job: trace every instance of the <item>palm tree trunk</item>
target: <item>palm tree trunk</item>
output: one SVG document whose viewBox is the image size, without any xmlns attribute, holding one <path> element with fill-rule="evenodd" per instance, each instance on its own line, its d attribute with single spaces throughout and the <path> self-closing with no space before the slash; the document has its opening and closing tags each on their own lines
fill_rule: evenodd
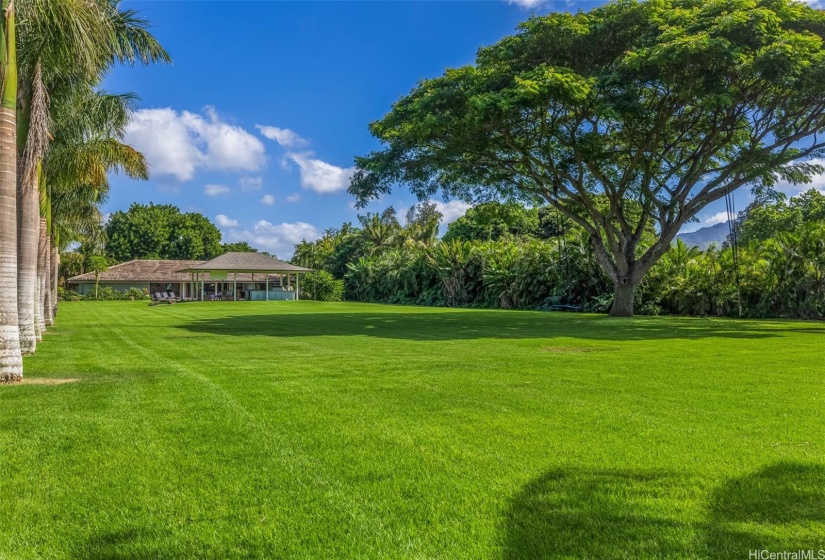
<svg viewBox="0 0 825 560">
<path fill-rule="evenodd" d="M 44 319 L 47 327 L 54 325 L 53 306 L 53 299 L 54 295 L 53 288 L 53 276 L 51 268 L 52 264 L 52 255 L 51 236 L 47 234 L 46 239 L 45 267 L 44 282 Z"/>
<path fill-rule="evenodd" d="M 48 244 L 47 221 L 44 217 L 39 219 L 39 233 L 38 256 L 37 270 L 38 292 L 38 298 L 36 302 L 37 309 L 38 325 L 41 334 L 46 331 L 45 305 L 47 288 L 47 282 Z"/>
<path fill-rule="evenodd" d="M 52 277 L 51 286 L 52 300 L 51 298 L 52 306 L 52 313 L 53 321 L 56 317 L 58 308 L 58 300 L 57 291 L 59 280 L 59 268 L 60 262 L 59 251 L 57 247 L 57 243 L 53 240 L 51 250 L 51 273 Z"/>
<path fill-rule="evenodd" d="M 18 150 L 21 155 L 18 172 L 18 314 L 21 350 L 25 354 L 35 353 L 37 339 L 41 339 L 38 297 L 38 268 L 40 213 L 40 198 L 38 178 L 45 143 L 46 125 L 48 113 L 46 95 L 42 80 L 42 68 L 39 62 L 34 67 L 33 75 L 20 82 L 21 90 L 18 94 L 18 121 L 17 140 Z"/>
<path fill-rule="evenodd" d="M 14 13 L 9 0 L 2 0 L 3 14 L 0 18 L 0 75 L 2 94 L 0 98 L 0 382 L 21 381 L 24 374 L 19 340 L 17 308 L 17 187 L 16 112 L 17 79 L 15 41 Z"/>
<path fill-rule="evenodd" d="M 18 189 L 18 281 L 17 297 L 21 352 L 25 355 L 34 353 L 36 348 L 37 334 L 36 310 L 37 282 L 38 236 L 39 222 L 39 205 L 36 181 L 36 177 L 27 181 L 20 177 Z M 32 179 L 36 184 L 31 185 Z"/>
</svg>

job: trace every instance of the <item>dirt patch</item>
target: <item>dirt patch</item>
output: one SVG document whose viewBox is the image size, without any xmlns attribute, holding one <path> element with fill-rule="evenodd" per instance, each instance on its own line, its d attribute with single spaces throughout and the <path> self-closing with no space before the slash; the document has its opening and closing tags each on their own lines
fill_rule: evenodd
<svg viewBox="0 0 825 560">
<path fill-rule="evenodd" d="M 542 352 L 557 353 L 578 353 L 601 352 L 609 352 L 619 350 L 616 348 L 590 347 L 544 347 L 540 349 Z"/>
<path fill-rule="evenodd" d="M 82 381 L 77 378 L 32 378 L 24 377 L 21 382 L 5 383 L 0 383 L 0 386 L 6 385 L 10 386 L 19 385 L 59 385 Z"/>
</svg>

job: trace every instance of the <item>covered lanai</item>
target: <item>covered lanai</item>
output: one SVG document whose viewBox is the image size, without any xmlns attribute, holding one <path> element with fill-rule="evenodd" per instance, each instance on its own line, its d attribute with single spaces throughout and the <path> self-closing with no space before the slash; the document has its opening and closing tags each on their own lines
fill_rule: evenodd
<svg viewBox="0 0 825 560">
<path fill-rule="evenodd" d="M 300 296 L 299 278 L 303 274 L 311 271 L 311 269 L 296 266 L 261 253 L 245 252 L 229 252 L 208 261 L 178 270 L 190 274 L 191 293 L 199 300 L 270 300 L 297 300 Z"/>
</svg>

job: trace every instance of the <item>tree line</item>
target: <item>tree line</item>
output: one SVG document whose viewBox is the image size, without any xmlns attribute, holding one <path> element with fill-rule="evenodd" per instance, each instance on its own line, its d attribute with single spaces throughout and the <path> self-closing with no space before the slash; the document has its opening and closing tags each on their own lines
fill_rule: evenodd
<svg viewBox="0 0 825 560">
<path fill-rule="evenodd" d="M 608 312 L 614 303 L 613 283 L 602 267 L 585 230 L 550 207 L 526 208 L 514 203 L 489 202 L 477 206 L 449 226 L 440 241 L 437 237 L 439 216 L 432 206 L 415 207 L 402 222 L 392 207 L 381 213 L 362 215 L 357 223 L 326 231 L 320 240 L 298 244 L 293 262 L 319 270 L 319 300 L 329 293 L 338 293 L 351 300 L 388 303 L 497 308 L 546 309 L 559 304 L 576 305 L 587 311 Z M 825 318 L 825 195 L 813 190 L 791 199 L 758 199 L 742 212 L 735 222 L 738 250 L 730 241 L 702 250 L 677 241 L 650 270 L 633 296 L 637 313 L 674 315 Z M 640 243 L 654 243 L 656 232 L 648 231 Z M 335 292 L 331 280 L 340 283 L 339 291 Z M 311 287 L 311 277 L 304 284 Z"/>
<path fill-rule="evenodd" d="M 121 172 L 138 179 L 149 178 L 144 156 L 121 141 L 136 99 L 132 93 L 110 93 L 100 87 L 105 76 L 117 64 L 169 62 L 169 56 L 149 31 L 149 23 L 134 10 L 121 8 L 119 0 L 2 0 L 0 19 L 0 381 L 19 381 L 23 375 L 22 356 L 33 353 L 44 331 L 53 323 L 57 307 L 56 294 L 59 251 L 72 242 L 90 239 L 101 220 L 99 205 L 108 197 L 108 173 Z"/>
</svg>

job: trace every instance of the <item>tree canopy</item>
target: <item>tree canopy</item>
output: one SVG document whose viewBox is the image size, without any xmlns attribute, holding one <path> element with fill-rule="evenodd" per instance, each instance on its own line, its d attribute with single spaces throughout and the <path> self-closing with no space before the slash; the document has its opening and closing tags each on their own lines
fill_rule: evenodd
<svg viewBox="0 0 825 560">
<path fill-rule="evenodd" d="M 134 202 L 126 212 L 120 211 L 113 213 L 106 226 L 107 240 L 106 251 L 109 256 L 118 261 L 146 258 L 165 259 L 189 259 L 193 260 L 210 259 L 223 253 L 220 242 L 221 235 L 217 227 L 206 217 L 198 213 L 183 213 L 174 205 L 139 204 Z"/>
<path fill-rule="evenodd" d="M 803 183 L 822 169 L 811 160 L 823 154 L 825 119 L 825 13 L 792 0 L 621 0 L 577 14 L 555 13 L 530 19 L 519 27 L 518 33 L 479 51 L 474 65 L 447 70 L 443 76 L 423 81 L 408 95 L 395 103 L 389 114 L 370 127 L 386 148 L 355 160 L 358 169 L 348 190 L 363 204 L 403 183 L 422 199 L 438 193 L 479 201 L 504 198 L 551 204 L 586 231 L 599 261 L 616 288 L 613 315 L 631 315 L 635 288 L 652 265 L 667 251 L 678 231 L 706 205 L 745 185 L 764 193 L 781 181 Z"/>
<path fill-rule="evenodd" d="M 242 242 L 226 243 L 221 244 L 221 253 L 232 252 L 258 252 L 258 249 L 251 246 L 245 241 L 240 241 Z"/>
</svg>

